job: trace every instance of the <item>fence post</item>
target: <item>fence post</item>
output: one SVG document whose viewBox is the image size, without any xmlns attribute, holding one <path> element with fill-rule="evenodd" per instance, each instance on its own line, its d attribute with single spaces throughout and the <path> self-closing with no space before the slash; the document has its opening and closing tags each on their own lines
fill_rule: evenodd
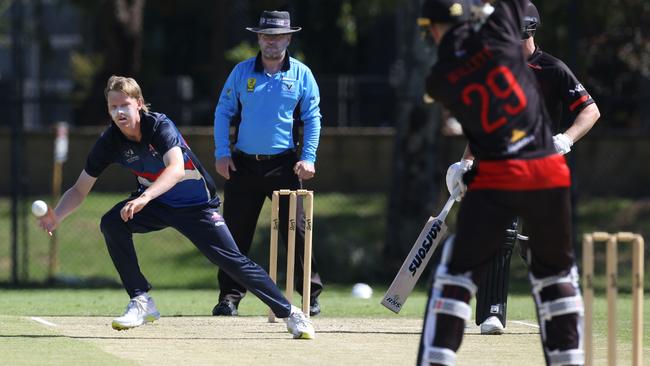
<svg viewBox="0 0 650 366">
<path fill-rule="evenodd" d="M 54 143 L 54 155 L 52 181 L 52 205 L 55 205 L 61 195 L 62 175 L 63 164 L 67 160 L 68 148 L 68 124 L 65 122 L 57 122 L 55 128 L 56 137 Z M 50 240 L 49 256 L 48 279 L 52 283 L 54 280 L 55 274 L 58 269 L 58 243 L 56 231 L 53 231 Z"/>
</svg>

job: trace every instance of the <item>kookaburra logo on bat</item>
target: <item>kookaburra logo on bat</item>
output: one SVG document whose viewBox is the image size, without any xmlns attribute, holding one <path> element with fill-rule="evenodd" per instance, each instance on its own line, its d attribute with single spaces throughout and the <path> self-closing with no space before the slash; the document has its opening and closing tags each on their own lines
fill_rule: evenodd
<svg viewBox="0 0 650 366">
<path fill-rule="evenodd" d="M 439 220 L 435 220 L 430 229 L 426 235 L 410 265 L 408 266 L 412 276 L 415 276 L 419 268 L 428 254 L 433 244 L 433 242 L 437 237 L 441 230 L 443 222 Z"/>
</svg>

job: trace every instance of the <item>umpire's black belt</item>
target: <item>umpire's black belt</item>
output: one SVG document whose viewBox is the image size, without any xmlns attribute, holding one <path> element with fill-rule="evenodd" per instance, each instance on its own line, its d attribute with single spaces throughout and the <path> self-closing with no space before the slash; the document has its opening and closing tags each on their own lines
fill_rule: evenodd
<svg viewBox="0 0 650 366">
<path fill-rule="evenodd" d="M 293 149 L 289 149 L 284 151 L 277 154 L 249 154 L 237 149 L 234 149 L 234 153 L 241 156 L 251 160 L 262 161 L 271 160 L 288 155 L 292 154 L 295 152 Z"/>
</svg>

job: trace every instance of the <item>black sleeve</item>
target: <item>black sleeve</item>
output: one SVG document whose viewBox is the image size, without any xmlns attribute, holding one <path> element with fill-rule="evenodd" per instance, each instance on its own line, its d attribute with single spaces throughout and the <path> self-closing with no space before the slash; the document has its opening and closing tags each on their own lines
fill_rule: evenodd
<svg viewBox="0 0 650 366">
<path fill-rule="evenodd" d="M 110 129 L 105 131 L 95 143 L 88 156 L 84 170 L 91 176 L 97 178 L 109 165 L 115 161 L 115 157 L 116 149 L 111 138 L 111 132 Z"/>
<path fill-rule="evenodd" d="M 561 101 L 562 99 L 563 112 L 562 110 L 563 115 L 570 116 L 572 121 L 585 107 L 595 102 L 590 95 L 573 73 L 564 62 L 559 61 L 558 66 L 558 79 Z"/>
<path fill-rule="evenodd" d="M 174 124 L 168 118 L 159 123 L 156 127 L 151 139 L 151 144 L 161 156 L 161 157 L 172 148 L 177 146 L 183 149 L 184 145 L 182 137 Z"/>
</svg>

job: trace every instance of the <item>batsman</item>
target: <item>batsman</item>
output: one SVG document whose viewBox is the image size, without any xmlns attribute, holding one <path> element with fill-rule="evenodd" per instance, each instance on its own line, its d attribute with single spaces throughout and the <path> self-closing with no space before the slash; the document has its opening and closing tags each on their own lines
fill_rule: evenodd
<svg viewBox="0 0 650 366">
<path fill-rule="evenodd" d="M 587 91 L 564 62 L 545 52 L 535 43 L 534 36 L 541 21 L 538 9 L 529 1 L 524 11 L 524 19 L 521 31 L 521 40 L 524 53 L 528 61 L 528 65 L 535 75 L 540 86 L 547 110 L 551 118 L 554 146 L 557 153 L 566 154 L 571 151 L 572 145 L 586 134 L 593 126 L 600 116 L 599 109 Z M 507 304 L 507 297 L 509 282 L 510 261 L 515 245 L 519 243 L 519 250 L 526 263 L 528 258 L 527 237 L 518 234 L 519 219 L 514 219 L 511 227 L 506 230 L 502 245 L 492 261 L 488 264 L 486 275 L 478 284 L 476 307 L 476 322 L 482 334 L 502 334 L 506 326 Z M 571 200 L 573 204 L 576 198 L 575 185 L 575 177 L 572 176 Z M 572 167 L 570 154 L 568 156 L 569 167 Z M 573 222 L 575 225 L 575 215 L 572 211 Z M 454 170 L 450 168 L 449 173 L 454 175 Z"/>
<path fill-rule="evenodd" d="M 458 213 L 456 237 L 443 243 L 441 260 L 435 271 L 427 305 L 418 355 L 418 365 L 453 365 L 464 334 L 465 324 L 471 317 L 470 299 L 475 295 L 478 281 L 484 276 L 486 267 L 502 246 L 503 234 L 511 225 L 514 217 L 520 217 L 527 223 L 530 255 L 529 277 L 539 322 L 542 345 L 546 363 L 550 365 L 579 365 L 584 363 L 581 328 L 584 311 L 571 239 L 570 171 L 562 154 L 557 153 L 550 127 L 551 121 L 536 79 L 524 56 L 521 44 L 521 29 L 528 0 L 502 0 L 495 3 L 493 12 L 477 25 L 470 21 L 470 0 L 425 0 L 420 24 L 427 23 L 427 30 L 438 47 L 438 58 L 426 80 L 427 93 L 451 111 L 459 121 L 468 140 L 464 158 L 474 164 L 459 163 L 455 173 L 448 176 L 448 183 L 463 196 Z"/>
</svg>

